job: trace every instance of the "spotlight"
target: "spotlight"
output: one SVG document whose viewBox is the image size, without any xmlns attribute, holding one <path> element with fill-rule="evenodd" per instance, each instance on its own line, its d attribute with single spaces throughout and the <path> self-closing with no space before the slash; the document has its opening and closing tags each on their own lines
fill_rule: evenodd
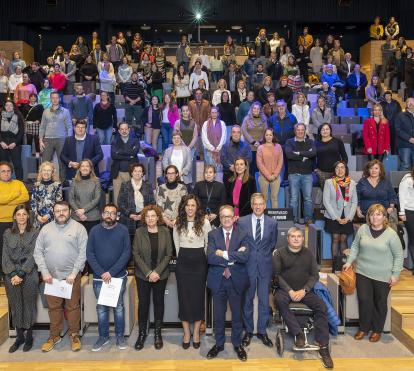
<svg viewBox="0 0 414 371">
<path fill-rule="evenodd" d="M 195 15 L 196 20 L 199 21 L 201 20 L 202 16 L 200 12 L 197 12 Z"/>
</svg>

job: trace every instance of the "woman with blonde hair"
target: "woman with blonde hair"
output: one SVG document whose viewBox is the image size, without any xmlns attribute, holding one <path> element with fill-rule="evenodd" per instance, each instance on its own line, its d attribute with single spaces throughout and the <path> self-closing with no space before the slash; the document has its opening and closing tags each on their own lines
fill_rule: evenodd
<svg viewBox="0 0 414 371">
<path fill-rule="evenodd" d="M 387 315 L 387 301 L 390 289 L 397 284 L 403 267 L 403 252 L 400 240 L 396 232 L 388 225 L 387 210 L 381 204 L 372 204 L 368 210 L 366 217 L 367 224 L 362 225 L 356 234 L 347 262 L 342 268 L 347 271 L 355 261 L 356 263 L 356 284 L 359 308 L 359 330 L 353 337 L 357 340 L 361 340 L 371 331 L 369 342 L 379 342 Z"/>
<path fill-rule="evenodd" d="M 301 123 L 305 124 L 306 128 L 306 132 L 309 136 L 309 125 L 310 119 L 309 106 L 307 102 L 307 99 L 305 94 L 300 92 L 296 96 L 296 100 L 292 107 L 292 113 L 296 118 L 298 123 Z"/>
<path fill-rule="evenodd" d="M 217 106 L 220 102 L 221 104 L 221 98 L 222 94 L 224 91 L 228 92 L 230 98 L 229 102 L 231 103 L 231 94 L 227 87 L 227 83 L 225 79 L 220 79 L 217 84 L 218 89 L 215 90 L 213 94 L 212 100 L 212 104 L 213 106 Z"/>
<path fill-rule="evenodd" d="M 59 181 L 59 177 L 56 171 L 55 166 L 53 163 L 46 161 L 41 163 L 38 172 L 37 180 L 31 194 L 30 203 L 31 210 L 34 216 L 33 223 L 35 227 L 40 228 L 54 219 L 53 208 L 56 202 L 62 200 L 62 185 Z"/>
<path fill-rule="evenodd" d="M 88 233 L 92 227 L 99 223 L 100 219 L 100 210 L 99 206 L 102 192 L 99 179 L 95 176 L 94 169 L 92 162 L 88 159 L 84 159 L 80 161 L 79 166 L 69 191 L 69 201 L 72 211 L 72 218 L 84 225 Z"/>
<path fill-rule="evenodd" d="M 382 105 L 378 104 L 374 104 L 372 111 L 372 117 L 365 119 L 363 126 L 362 135 L 364 146 L 364 153 L 369 156 L 369 160 L 378 159 L 382 161 L 384 156 L 388 155 L 390 152 L 390 129 L 388 120 L 384 117 Z"/>
</svg>

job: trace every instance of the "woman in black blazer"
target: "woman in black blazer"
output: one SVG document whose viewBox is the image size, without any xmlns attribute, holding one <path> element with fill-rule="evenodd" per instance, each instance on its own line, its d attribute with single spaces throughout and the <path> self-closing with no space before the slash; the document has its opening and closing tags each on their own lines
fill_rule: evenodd
<svg viewBox="0 0 414 371">
<path fill-rule="evenodd" d="M 173 252 L 171 236 L 169 229 L 163 225 L 162 211 L 157 205 L 147 205 L 141 212 L 141 221 L 143 225 L 136 231 L 133 243 L 133 252 L 135 273 L 138 295 L 139 333 L 138 338 L 135 344 L 135 350 L 141 350 L 144 346 L 145 340 L 147 336 L 147 326 L 150 302 L 151 290 L 153 295 L 154 319 L 155 320 L 154 345 L 155 349 L 161 349 L 163 346 L 161 331 L 164 313 L 164 300 L 165 290 L 169 273 L 169 263 Z"/>
<path fill-rule="evenodd" d="M 151 185 L 148 181 L 143 179 L 146 173 L 145 168 L 143 164 L 135 163 L 129 166 L 129 173 L 132 180 L 122 183 L 117 202 L 120 210 L 120 222 L 128 227 L 130 235 L 134 235 L 136 230 L 141 224 L 141 216 L 140 214 L 144 207 L 151 204 L 155 204 L 154 192 L 153 191 Z"/>
<path fill-rule="evenodd" d="M 255 179 L 249 175 L 249 166 L 247 160 L 243 158 L 236 158 L 234 165 L 234 173 L 226 186 L 227 190 L 228 203 L 234 207 L 235 217 L 241 217 L 252 213 L 251 204 L 250 200 L 253 193 L 257 192 Z"/>
</svg>

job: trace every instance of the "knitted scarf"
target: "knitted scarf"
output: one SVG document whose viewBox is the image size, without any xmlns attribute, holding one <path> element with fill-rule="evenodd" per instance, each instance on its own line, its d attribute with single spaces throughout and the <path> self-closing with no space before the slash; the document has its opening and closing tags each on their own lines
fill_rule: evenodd
<svg viewBox="0 0 414 371">
<path fill-rule="evenodd" d="M 4 132 L 10 132 L 14 134 L 15 135 L 17 135 L 19 129 L 18 124 L 18 117 L 14 112 L 10 112 L 4 111 L 1 114 L 1 131 Z"/>
<path fill-rule="evenodd" d="M 207 137 L 209 141 L 213 147 L 217 147 L 219 144 L 221 140 L 222 134 L 222 130 L 221 121 L 218 119 L 216 119 L 215 124 L 212 119 L 209 119 L 207 123 Z M 214 152 L 210 153 L 216 164 L 220 164 L 220 153 Z"/>
<path fill-rule="evenodd" d="M 349 191 L 351 179 L 349 175 L 343 179 L 341 179 L 334 175 L 333 180 L 333 184 L 335 188 L 336 194 L 336 201 L 337 201 L 341 198 L 342 194 L 342 193 L 339 187 L 345 187 L 345 191 L 344 204 L 346 205 L 349 201 Z"/>
</svg>

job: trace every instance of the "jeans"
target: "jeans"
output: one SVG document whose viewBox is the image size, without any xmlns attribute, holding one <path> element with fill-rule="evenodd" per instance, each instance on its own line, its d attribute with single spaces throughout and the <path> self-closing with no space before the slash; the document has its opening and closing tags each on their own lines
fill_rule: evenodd
<svg viewBox="0 0 414 371">
<path fill-rule="evenodd" d="M 114 128 L 110 127 L 106 129 L 101 129 L 97 128 L 97 134 L 101 145 L 106 145 L 111 144 L 113 129 Z"/>
<path fill-rule="evenodd" d="M 399 147 L 398 152 L 401 162 L 399 171 L 409 171 L 411 170 L 413 165 L 414 165 L 414 147 L 410 148 L 400 148 Z"/>
<path fill-rule="evenodd" d="M 128 278 L 124 277 L 118 301 L 117 306 L 113 308 L 114 319 L 115 329 L 115 333 L 117 338 L 124 336 L 125 321 L 124 314 L 124 294 L 126 286 L 127 279 Z M 97 304 L 96 308 L 97 312 L 98 320 L 98 327 L 99 337 L 109 338 L 109 308 L 111 307 Z M 103 281 L 98 280 L 93 280 L 93 288 L 95 296 L 98 300 Z"/>
<path fill-rule="evenodd" d="M 161 127 L 162 143 L 162 150 L 163 152 L 168 148 L 171 143 L 172 135 L 172 129 L 170 123 L 161 123 Z"/>
<path fill-rule="evenodd" d="M 141 117 L 143 109 L 141 105 L 134 105 L 126 104 L 125 107 L 125 121 L 132 127 L 139 138 L 141 137 L 143 133 L 143 129 L 141 119 Z"/>
<path fill-rule="evenodd" d="M 218 82 L 218 80 L 222 77 L 223 73 L 223 71 L 212 71 L 211 73 L 212 81 L 214 82 Z"/>
<path fill-rule="evenodd" d="M 313 185 L 313 179 L 312 174 L 289 174 L 288 178 L 289 182 L 290 200 L 290 207 L 293 209 L 293 213 L 295 222 L 298 222 L 299 218 L 298 214 L 299 208 L 299 203 L 298 205 L 300 191 L 302 191 L 303 200 L 304 206 L 304 216 L 305 222 L 312 219 L 313 215 L 312 191 Z"/>
</svg>

